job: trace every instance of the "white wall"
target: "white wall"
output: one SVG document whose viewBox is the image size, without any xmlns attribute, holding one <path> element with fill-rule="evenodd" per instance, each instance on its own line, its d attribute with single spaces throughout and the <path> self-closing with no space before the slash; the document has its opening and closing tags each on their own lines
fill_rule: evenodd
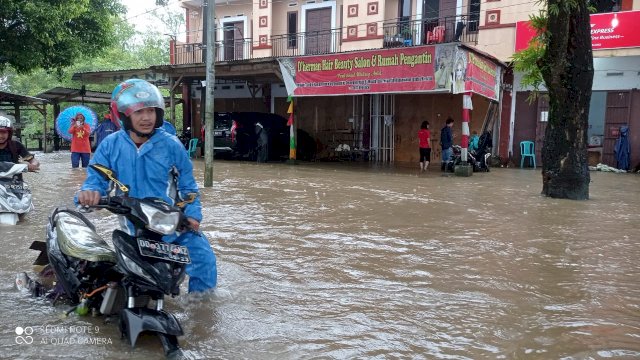
<svg viewBox="0 0 640 360">
<path fill-rule="evenodd" d="M 594 70 L 593 91 L 606 90 L 623 90 L 636 88 L 640 88 L 640 56 L 633 56 L 631 57 L 595 58 L 594 61 Z"/>
<path fill-rule="evenodd" d="M 592 90 L 595 91 L 620 90 L 627 90 L 636 88 L 640 88 L 640 56 L 631 56 L 627 57 L 594 58 L 594 76 Z M 533 90 L 530 88 L 524 88 L 520 86 L 520 80 L 522 76 L 519 72 L 514 74 L 514 88 L 519 91 Z M 539 90 L 543 91 L 547 89 L 543 87 Z"/>
</svg>

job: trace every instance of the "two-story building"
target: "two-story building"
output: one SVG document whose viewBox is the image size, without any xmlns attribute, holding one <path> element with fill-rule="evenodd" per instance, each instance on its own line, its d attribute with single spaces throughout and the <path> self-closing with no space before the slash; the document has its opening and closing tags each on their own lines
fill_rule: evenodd
<svg viewBox="0 0 640 360">
<path fill-rule="evenodd" d="M 411 163 L 418 159 L 416 135 L 420 122 L 427 119 L 431 124 L 434 161 L 440 161 L 439 132 L 448 116 L 457 121 L 454 129 L 459 135 L 463 92 L 474 92 L 470 131 L 493 131 L 494 154 L 519 162 L 519 142 L 533 139 L 539 155 L 547 117 L 547 103 L 543 96 L 533 103 L 527 101 L 530 91 L 519 86 L 520 74 L 513 74 L 509 65 L 514 52 L 526 47 L 532 35 L 527 23 L 529 16 L 539 10 L 540 3 L 511 0 L 315 0 L 302 1 L 288 0 L 230 0 L 216 3 L 215 36 L 215 111 L 263 111 L 286 115 L 288 95 L 294 95 L 296 125 L 316 140 L 318 158 L 324 157 L 341 144 L 369 152 L 371 161 Z M 640 18 L 640 0 L 593 0 L 597 12 L 591 15 L 595 73 L 589 124 L 589 137 L 594 159 L 615 166 L 613 147 L 620 125 L 627 124 L 631 129 L 632 166 L 640 162 L 640 96 L 637 90 L 640 86 L 640 37 L 635 34 L 634 25 Z M 204 60 L 207 22 L 202 0 L 181 0 L 186 16 L 186 42 L 171 41 L 171 64 L 150 68 L 169 83 L 172 90 L 182 93 L 184 118 L 198 134 L 201 125 L 206 71 Z"/>
<path fill-rule="evenodd" d="M 260 0 L 253 2 L 231 0 L 217 3 L 215 11 L 216 60 L 215 111 L 264 111 L 286 115 L 286 97 L 292 95 L 295 99 L 295 120 L 297 128 L 307 132 L 316 142 L 317 158 L 329 157 L 339 145 L 348 145 L 352 151 L 363 151 L 371 161 L 409 163 L 418 161 L 417 131 L 423 119 L 430 122 L 435 161 L 440 158 L 439 131 L 449 116 L 457 121 L 456 133 L 460 134 L 463 92 L 475 93 L 470 128 L 481 133 L 483 125 L 498 136 L 498 113 L 504 65 L 491 56 L 475 49 L 481 25 L 480 1 L 389 0 L 385 1 L 286 1 Z M 185 10 L 187 32 L 186 43 L 172 42 L 171 65 L 153 67 L 155 71 L 169 73 L 174 84 L 181 83 L 184 105 L 184 118 L 189 119 L 196 134 L 201 125 L 204 96 L 203 87 L 206 74 L 204 61 L 207 21 L 202 1 L 180 1 Z"/>
</svg>

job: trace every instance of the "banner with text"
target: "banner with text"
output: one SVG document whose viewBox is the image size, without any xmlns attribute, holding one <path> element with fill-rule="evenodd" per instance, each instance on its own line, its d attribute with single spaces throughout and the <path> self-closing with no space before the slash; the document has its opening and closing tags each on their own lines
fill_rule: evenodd
<svg viewBox="0 0 640 360">
<path fill-rule="evenodd" d="M 437 89 L 434 77 L 435 46 L 422 46 L 416 47 L 323 55 L 319 56 L 306 56 L 294 58 L 279 58 L 280 65 L 288 93 L 297 96 L 343 95 L 348 94 L 417 92 L 433 91 Z"/>
<path fill-rule="evenodd" d="M 467 92 L 472 92 L 497 101 L 498 100 L 501 81 L 501 67 L 481 55 L 458 48 L 455 57 L 454 70 L 453 93 L 456 94 Z"/>
<path fill-rule="evenodd" d="M 627 11 L 621 12 L 594 14 L 590 15 L 590 23 L 592 43 L 592 50 L 640 47 L 640 33 L 635 29 L 635 25 L 640 23 L 640 11 Z M 528 47 L 528 44 L 535 35 L 535 31 L 529 25 L 528 21 L 516 22 L 516 32 L 515 51 L 520 51 Z"/>
</svg>

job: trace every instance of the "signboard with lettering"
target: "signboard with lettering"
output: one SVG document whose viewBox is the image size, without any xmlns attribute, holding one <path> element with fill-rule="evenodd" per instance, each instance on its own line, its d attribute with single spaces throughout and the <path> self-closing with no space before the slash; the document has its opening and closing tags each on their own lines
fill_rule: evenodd
<svg viewBox="0 0 640 360">
<path fill-rule="evenodd" d="M 472 92 L 497 101 L 499 96 L 500 83 L 501 79 L 501 68 L 495 63 L 484 57 L 472 52 L 459 49 L 456 52 L 454 67 L 453 93 L 457 94 L 467 92 Z"/>
<path fill-rule="evenodd" d="M 291 75 L 293 80 L 293 96 L 302 96 L 341 95 L 348 94 L 416 92 L 433 91 L 436 87 L 434 76 L 435 46 L 421 46 L 396 49 L 384 49 L 372 51 L 333 54 L 317 56 L 305 56 L 291 59 L 289 63 L 281 61 L 282 66 L 288 70 L 287 74 Z"/>
<path fill-rule="evenodd" d="M 634 25 L 640 22 L 640 11 L 624 11 L 626 12 L 604 13 L 590 15 L 590 21 L 592 44 L 593 50 L 640 47 L 640 35 Z M 535 35 L 535 31 L 529 25 L 528 21 L 516 22 L 516 32 L 515 51 L 520 51 L 526 48 L 531 40 Z"/>
<path fill-rule="evenodd" d="M 332 54 L 278 59 L 288 93 L 297 96 L 311 96 L 418 92 L 422 93 L 446 91 L 456 93 L 470 91 L 497 100 L 500 80 L 500 66 L 486 57 L 460 49 L 450 44 L 433 45 Z M 454 63 L 454 55 L 457 62 L 459 54 L 463 55 L 462 64 Z M 463 70 L 456 76 L 453 72 L 457 70 Z"/>
</svg>

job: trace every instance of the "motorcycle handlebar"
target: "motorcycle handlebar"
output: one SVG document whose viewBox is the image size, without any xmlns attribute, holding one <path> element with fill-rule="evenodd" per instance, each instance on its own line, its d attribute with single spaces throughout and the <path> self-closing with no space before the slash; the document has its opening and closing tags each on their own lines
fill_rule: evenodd
<svg viewBox="0 0 640 360">
<path fill-rule="evenodd" d="M 97 205 L 89 206 L 79 206 L 79 212 L 90 212 L 96 209 L 109 208 L 113 210 L 118 209 L 119 205 L 122 205 L 118 201 L 114 201 L 116 197 L 101 197 Z M 182 218 L 179 227 L 179 231 L 186 229 L 193 230 L 193 229 L 187 217 L 182 214 Z"/>
</svg>

